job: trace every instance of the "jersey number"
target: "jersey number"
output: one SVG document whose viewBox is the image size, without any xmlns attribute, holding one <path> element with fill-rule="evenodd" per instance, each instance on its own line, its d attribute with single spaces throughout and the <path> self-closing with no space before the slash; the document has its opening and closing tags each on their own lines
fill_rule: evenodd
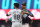
<svg viewBox="0 0 40 27">
<path fill-rule="evenodd" d="M 20 20 L 18 19 L 20 19 L 20 15 L 14 15 L 14 19 Z"/>
</svg>

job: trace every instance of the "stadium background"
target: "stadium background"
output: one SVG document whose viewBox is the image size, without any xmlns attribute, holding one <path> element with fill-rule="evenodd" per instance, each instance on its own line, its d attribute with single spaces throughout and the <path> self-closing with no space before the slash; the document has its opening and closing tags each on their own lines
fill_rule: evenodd
<svg viewBox="0 0 40 27">
<path fill-rule="evenodd" d="M 7 15 L 8 11 L 10 10 L 7 9 L 14 9 L 14 5 L 12 4 L 17 3 L 19 3 L 19 7 L 21 10 L 21 4 L 24 2 L 26 2 L 26 9 L 30 10 L 31 12 L 32 14 L 33 12 L 34 17 L 30 19 L 34 19 L 37 20 L 35 19 L 39 20 L 40 18 L 40 0 L 0 0 L 0 19 L 7 19 L 6 13 Z M 7 11 L 7 12 L 6 12 L 6 11 Z"/>
<path fill-rule="evenodd" d="M 20 4 L 19 9 L 21 9 L 21 4 L 24 2 L 26 2 L 26 9 L 27 9 L 32 12 L 30 13 L 33 13 L 34 17 L 30 17 L 29 15 L 30 19 L 34 20 L 39 23 L 40 21 L 40 0 L 0 0 L 0 26 L 3 25 L 1 26 L 6 25 L 7 27 L 7 23 L 10 27 L 11 23 L 10 19 L 11 21 L 10 17 L 12 16 L 7 17 L 6 14 L 10 11 L 8 10 L 14 9 L 14 5 L 12 4 L 17 3 L 19 3 Z M 8 17 L 9 19 L 8 23 L 5 22 L 5 21 Z"/>
</svg>

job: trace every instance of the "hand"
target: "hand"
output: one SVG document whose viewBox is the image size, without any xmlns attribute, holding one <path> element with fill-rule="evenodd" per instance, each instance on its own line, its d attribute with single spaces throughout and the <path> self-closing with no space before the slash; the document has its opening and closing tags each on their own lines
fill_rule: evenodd
<svg viewBox="0 0 40 27">
<path fill-rule="evenodd" d="M 8 19 L 6 19 L 5 21 L 7 24 L 8 20 Z"/>
</svg>

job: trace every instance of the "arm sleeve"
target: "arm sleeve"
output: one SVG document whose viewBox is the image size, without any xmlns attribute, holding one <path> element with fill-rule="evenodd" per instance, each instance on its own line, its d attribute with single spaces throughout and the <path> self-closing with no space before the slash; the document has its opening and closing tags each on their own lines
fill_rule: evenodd
<svg viewBox="0 0 40 27">
<path fill-rule="evenodd" d="M 31 15 L 32 14 L 28 9 L 29 14 Z"/>
<path fill-rule="evenodd" d="M 33 15 L 28 9 L 28 11 L 30 16 L 32 17 L 33 17 Z M 31 15 L 32 15 L 32 16 L 31 16 Z"/>
<path fill-rule="evenodd" d="M 11 15 L 12 11 L 11 9 L 8 13 L 8 15 Z"/>
</svg>

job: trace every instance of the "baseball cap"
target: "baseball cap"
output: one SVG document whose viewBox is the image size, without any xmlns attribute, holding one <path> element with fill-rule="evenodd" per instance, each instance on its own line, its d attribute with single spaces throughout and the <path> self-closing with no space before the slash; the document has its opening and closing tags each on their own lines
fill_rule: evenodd
<svg viewBox="0 0 40 27">
<path fill-rule="evenodd" d="M 24 2 L 23 1 L 22 5 L 26 6 L 26 3 Z"/>
</svg>

